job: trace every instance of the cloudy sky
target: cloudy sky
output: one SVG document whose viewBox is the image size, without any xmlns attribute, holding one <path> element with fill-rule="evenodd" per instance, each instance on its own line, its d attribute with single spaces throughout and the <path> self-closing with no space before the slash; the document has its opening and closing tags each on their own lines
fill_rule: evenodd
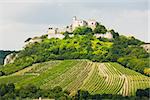
<svg viewBox="0 0 150 100">
<path fill-rule="evenodd" d="M 0 50 L 18 50 L 22 48 L 25 40 L 29 37 L 39 36 L 46 33 L 49 26 L 60 26 L 58 27 L 65 26 L 72 23 L 72 16 L 76 16 L 81 19 L 95 19 L 100 22 L 104 25 L 109 29 L 113 29 L 121 34 L 129 36 L 133 35 L 133 36 L 146 42 L 150 42 L 150 38 L 148 38 L 148 33 L 150 33 L 150 27 L 148 27 L 148 22 L 150 22 L 148 17 L 150 17 L 150 9 L 148 6 L 150 2 L 147 1 L 149 0 L 84 0 L 30 0 L 0 0 Z"/>
</svg>

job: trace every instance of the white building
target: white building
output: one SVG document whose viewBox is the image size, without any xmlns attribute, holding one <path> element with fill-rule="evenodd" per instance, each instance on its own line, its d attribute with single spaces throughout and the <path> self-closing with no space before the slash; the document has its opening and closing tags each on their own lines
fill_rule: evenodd
<svg viewBox="0 0 150 100">
<path fill-rule="evenodd" d="M 48 38 L 50 39 L 51 38 L 58 38 L 63 39 L 65 36 L 63 34 L 59 34 L 51 33 L 52 34 L 48 34 Z"/>
<path fill-rule="evenodd" d="M 110 32 L 106 32 L 106 34 L 95 34 L 93 35 L 97 37 L 95 38 L 101 38 L 99 37 L 104 38 L 112 39 L 113 37 L 113 36 Z"/>
<path fill-rule="evenodd" d="M 49 34 L 53 33 L 58 34 L 62 32 L 68 31 L 69 32 L 73 32 L 76 27 L 85 26 L 89 27 L 93 29 L 95 29 L 97 23 L 96 20 L 90 20 L 84 21 L 86 20 L 77 19 L 77 18 L 75 15 L 72 20 L 72 24 L 63 28 L 59 28 L 51 27 L 48 29 L 48 34 Z"/>
<path fill-rule="evenodd" d="M 89 25 L 88 24 L 86 21 L 75 18 L 77 17 L 75 15 L 73 18 L 72 28 L 72 32 L 76 27 L 85 26 Z"/>
<path fill-rule="evenodd" d="M 81 26 L 85 26 L 90 27 L 93 31 L 95 29 L 98 22 L 97 21 L 93 19 L 91 20 L 92 19 L 88 20 L 84 20 L 78 19 L 77 18 L 75 15 L 72 20 L 72 24 L 68 26 L 61 28 L 50 27 L 48 30 L 48 38 L 56 37 L 57 38 L 63 38 L 64 36 L 60 33 L 63 32 L 67 32 L 65 31 L 69 32 L 73 32 L 75 29 L 76 28 Z M 106 38 L 111 39 L 113 38 L 112 34 L 109 32 L 105 33 L 107 34 L 95 34 L 95 35 L 97 38 L 102 37 Z"/>
<path fill-rule="evenodd" d="M 88 20 L 87 23 L 88 23 L 88 27 L 90 27 L 93 31 L 95 29 L 97 24 L 96 20 Z"/>
<path fill-rule="evenodd" d="M 50 34 L 55 33 L 55 34 L 59 33 L 59 28 L 51 27 L 49 28 L 48 29 L 48 34 Z"/>
<path fill-rule="evenodd" d="M 96 20 L 90 20 L 84 21 L 86 20 L 77 19 L 75 15 L 73 18 L 72 28 L 72 32 L 76 27 L 83 26 L 85 26 L 89 27 L 93 29 L 95 29 L 97 23 Z"/>
</svg>

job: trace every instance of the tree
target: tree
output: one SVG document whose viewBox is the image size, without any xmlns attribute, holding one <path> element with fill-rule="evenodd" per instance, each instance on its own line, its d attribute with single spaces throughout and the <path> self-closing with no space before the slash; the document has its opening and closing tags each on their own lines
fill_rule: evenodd
<svg viewBox="0 0 150 100">
<path fill-rule="evenodd" d="M 0 96 L 4 96 L 7 92 L 7 88 L 6 84 L 0 84 Z"/>
<path fill-rule="evenodd" d="M 88 98 L 90 95 L 88 91 L 85 91 L 79 90 L 75 96 L 76 99 L 77 97 L 77 100 L 88 100 Z"/>
<path fill-rule="evenodd" d="M 106 30 L 105 26 L 98 24 L 97 23 L 95 30 L 94 28 L 94 33 L 105 34 L 107 32 L 107 28 Z"/>
<path fill-rule="evenodd" d="M 89 33 L 92 33 L 92 29 L 88 27 L 84 26 L 79 27 L 75 28 L 75 30 L 73 32 L 74 35 L 85 35 Z"/>
<path fill-rule="evenodd" d="M 15 88 L 15 85 L 12 83 L 8 83 L 7 86 L 7 91 L 10 93 L 14 92 Z"/>
<path fill-rule="evenodd" d="M 113 36 L 114 40 L 115 39 L 119 37 L 119 33 L 114 31 L 113 29 L 111 30 L 110 31 L 110 32 Z"/>
<path fill-rule="evenodd" d="M 54 87 L 52 91 L 55 93 L 57 93 L 62 92 L 62 88 L 59 86 L 55 86 L 57 87 Z"/>
<path fill-rule="evenodd" d="M 29 84 L 25 86 L 20 88 L 19 92 L 19 96 L 23 98 L 28 98 L 26 97 L 35 98 L 37 97 L 37 94 L 39 90 L 37 87 L 31 84 Z"/>
<path fill-rule="evenodd" d="M 143 97 L 143 96 L 150 97 L 149 93 L 150 89 L 150 88 L 148 88 L 144 90 L 142 89 L 138 89 L 136 93 L 136 96 Z"/>
<path fill-rule="evenodd" d="M 124 66 L 125 66 L 129 63 L 127 62 L 131 59 L 128 57 L 121 57 L 116 61 L 118 62 Z"/>
</svg>

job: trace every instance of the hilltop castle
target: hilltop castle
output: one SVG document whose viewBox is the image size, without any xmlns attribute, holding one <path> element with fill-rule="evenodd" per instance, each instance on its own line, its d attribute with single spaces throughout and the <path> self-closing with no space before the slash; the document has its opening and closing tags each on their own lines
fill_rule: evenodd
<svg viewBox="0 0 150 100">
<path fill-rule="evenodd" d="M 84 21 L 86 20 L 77 19 L 77 18 L 75 15 L 72 20 L 72 24 L 68 26 L 67 26 L 64 28 L 57 28 L 51 27 L 48 29 L 48 33 L 51 34 L 56 33 L 54 34 L 58 34 L 62 32 L 68 31 L 69 32 L 73 32 L 74 31 L 76 27 L 85 26 L 87 26 L 94 30 L 96 26 L 97 22 L 94 20 L 90 20 Z"/>
<path fill-rule="evenodd" d="M 94 20 L 90 20 L 84 21 L 86 20 L 80 20 L 76 18 L 76 16 L 73 17 L 73 22 L 70 27 L 71 27 L 73 31 L 76 27 L 85 26 L 87 26 L 94 30 L 96 26 L 97 22 Z"/>
<path fill-rule="evenodd" d="M 58 28 L 50 27 L 48 30 L 48 37 L 50 38 L 54 37 L 55 38 L 64 38 L 64 35 L 61 34 L 61 32 L 67 32 L 65 31 L 69 32 L 73 32 L 75 29 L 76 28 L 81 26 L 85 26 L 89 27 L 93 30 L 97 27 L 95 26 L 99 23 L 97 21 L 93 19 L 94 20 L 89 19 L 91 20 L 87 20 L 77 19 L 77 18 L 75 15 L 72 19 L 72 24 L 63 28 Z M 100 33 L 94 35 L 98 38 L 101 37 L 102 37 L 106 38 L 111 39 L 113 38 L 112 34 L 109 32 L 105 33 L 107 34 L 98 34 Z"/>
<path fill-rule="evenodd" d="M 95 20 L 85 20 L 77 19 L 77 18 L 75 15 L 72 20 L 72 24 L 70 24 L 70 25 L 63 28 L 60 28 L 56 27 L 58 28 L 52 27 L 48 28 L 48 30 L 47 34 L 44 34 L 48 36 L 48 38 L 58 38 L 63 39 L 65 36 L 62 34 L 60 33 L 65 32 L 66 32 L 66 31 L 71 33 L 72 32 L 76 29 L 75 28 L 82 26 L 86 26 L 91 28 L 93 30 L 97 27 L 95 26 L 99 23 Z M 30 44 L 37 43 L 35 42 L 40 42 L 42 41 L 41 37 L 33 37 L 35 38 L 30 38 L 25 41 L 26 45 L 25 43 L 25 47 Z M 97 33 L 93 35 L 97 38 L 101 37 L 104 38 L 112 39 L 113 37 L 113 35 L 109 32 L 104 33 L 106 34 Z M 68 36 L 70 36 L 70 37 L 74 36 L 73 34 Z"/>
</svg>

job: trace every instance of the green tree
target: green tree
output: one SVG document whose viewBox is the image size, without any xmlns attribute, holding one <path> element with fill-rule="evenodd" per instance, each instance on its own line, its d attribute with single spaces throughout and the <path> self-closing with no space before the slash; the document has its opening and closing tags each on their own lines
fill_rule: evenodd
<svg viewBox="0 0 150 100">
<path fill-rule="evenodd" d="M 57 86 L 52 89 L 53 93 L 57 93 L 62 92 L 62 88 L 59 86 Z"/>
<path fill-rule="evenodd" d="M 113 36 L 114 40 L 115 39 L 119 37 L 119 33 L 114 31 L 113 29 L 111 30 L 110 31 L 110 32 Z"/>
<path fill-rule="evenodd" d="M 75 96 L 76 99 L 79 100 L 88 100 L 88 98 L 90 95 L 88 91 L 85 91 L 79 90 Z"/>
<path fill-rule="evenodd" d="M 7 86 L 7 90 L 10 94 L 11 93 L 15 91 L 15 85 L 12 83 L 8 83 Z"/>
<path fill-rule="evenodd" d="M 0 96 L 4 96 L 7 92 L 7 85 L 5 84 L 0 84 Z"/>
<path fill-rule="evenodd" d="M 84 26 L 79 27 L 75 28 L 75 30 L 73 32 L 74 35 L 85 35 L 89 33 L 92 33 L 92 29 L 88 27 Z"/>
<path fill-rule="evenodd" d="M 27 98 L 28 97 L 32 98 L 36 98 L 40 95 L 37 95 L 37 94 L 39 90 L 37 87 L 31 84 L 29 84 L 25 86 L 20 88 L 19 92 L 19 96 L 22 98 Z"/>
<path fill-rule="evenodd" d="M 106 30 L 105 26 L 98 24 L 97 23 L 95 30 L 94 28 L 94 33 L 105 34 L 107 32 L 107 28 Z"/>
</svg>

